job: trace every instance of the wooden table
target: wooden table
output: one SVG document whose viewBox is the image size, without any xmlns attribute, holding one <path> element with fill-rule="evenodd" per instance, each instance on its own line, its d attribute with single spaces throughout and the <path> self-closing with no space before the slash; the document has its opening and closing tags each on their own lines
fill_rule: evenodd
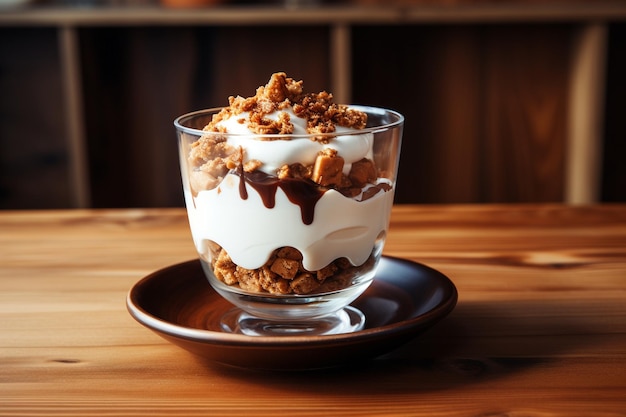
<svg viewBox="0 0 626 417">
<path fill-rule="evenodd" d="M 78 211 L 0 212 L 0 416 L 75 415 L 192 416 L 196 415 L 417 416 L 624 416 L 626 412 L 626 205 L 571 207 L 556 205 L 481 206 L 399 206 L 394 209 L 386 254 L 416 260 L 441 270 L 455 282 L 459 292 L 459 303 L 450 316 L 411 342 L 385 356 L 348 369 L 298 373 L 253 372 L 208 364 L 168 343 L 134 321 L 126 311 L 125 298 L 130 287 L 148 272 L 195 257 L 183 209 Z"/>
</svg>

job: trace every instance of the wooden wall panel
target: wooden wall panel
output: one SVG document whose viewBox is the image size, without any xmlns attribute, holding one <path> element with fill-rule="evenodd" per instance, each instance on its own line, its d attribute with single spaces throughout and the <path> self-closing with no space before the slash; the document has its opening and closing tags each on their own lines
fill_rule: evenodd
<svg viewBox="0 0 626 417">
<path fill-rule="evenodd" d="M 485 126 L 484 161 L 484 200 L 497 202 L 562 201 L 564 189 L 564 161 L 566 141 L 570 46 L 570 28 L 555 26 L 510 26 L 485 28 L 484 53 L 485 77 L 485 101 L 483 113 Z"/>
<path fill-rule="evenodd" d="M 127 131 L 131 163 L 134 167 L 133 172 L 133 201 L 135 205 L 169 206 L 182 204 L 182 184 L 180 178 L 178 150 L 173 120 L 190 108 L 191 97 L 195 87 L 193 74 L 202 69 L 197 67 L 197 50 L 195 33 L 189 28 L 164 31 L 160 28 L 153 31 L 138 31 L 130 37 L 131 58 L 128 70 L 130 94 L 129 101 L 132 119 Z"/>
<path fill-rule="evenodd" d="M 67 166 L 68 156 L 64 119 L 59 52 L 55 30 L 51 28 L 23 29 L 17 28 L 1 28 L 0 33 L 0 209 L 60 208 L 71 206 L 71 193 Z"/>
<path fill-rule="evenodd" d="M 616 23 L 609 26 L 609 34 L 606 101 L 604 108 L 606 112 L 605 127 L 605 136 L 603 166 L 604 167 L 601 191 L 601 200 L 611 202 L 626 202 L 626 76 L 626 23 Z"/>
<path fill-rule="evenodd" d="M 469 27 L 408 27 L 363 28 L 354 34 L 354 102 L 392 108 L 405 114 L 406 120 L 399 174 L 399 182 L 396 202 L 435 202 L 474 201 L 480 189 L 481 95 L 480 34 Z M 372 60 L 384 56 L 384 65 L 375 65 Z"/>
<path fill-rule="evenodd" d="M 355 63 L 353 94 L 355 101 L 391 107 L 403 112 L 407 118 L 400 169 L 397 203 L 452 203 L 546 201 L 562 201 L 570 28 L 566 26 L 459 26 L 427 27 L 362 27 L 354 33 Z M 372 66 L 366 71 L 357 71 L 366 65 L 369 50 L 382 53 L 386 47 L 388 56 L 385 67 Z"/>
<path fill-rule="evenodd" d="M 133 28 L 129 29 L 91 29 L 83 33 L 84 82 L 86 91 L 85 102 L 92 185 L 92 199 L 94 207 L 127 207 L 180 206 L 183 202 L 178 167 L 177 147 L 173 119 L 190 107 L 193 75 L 196 67 L 195 38 L 190 28 L 174 29 Z"/>
<path fill-rule="evenodd" d="M 107 29 L 85 29 L 80 32 L 84 100 L 85 132 L 87 140 L 89 160 L 91 189 L 91 202 L 94 207 L 122 207 L 130 204 L 131 185 L 133 177 L 129 156 L 127 128 L 130 122 L 130 105 L 127 97 L 128 85 L 125 69 L 128 64 L 129 56 L 125 30 L 112 31 Z"/>
<path fill-rule="evenodd" d="M 228 104 L 227 98 L 232 95 L 250 96 L 254 94 L 257 87 L 266 83 L 273 72 L 284 71 L 292 78 L 304 80 L 306 91 L 315 91 L 328 90 L 331 84 L 329 56 L 330 28 L 325 26 L 305 26 L 299 27 L 287 26 L 261 27 L 229 27 L 219 28 L 215 44 L 213 64 L 215 68 L 212 74 L 212 99 L 211 106 L 222 106 Z"/>
</svg>

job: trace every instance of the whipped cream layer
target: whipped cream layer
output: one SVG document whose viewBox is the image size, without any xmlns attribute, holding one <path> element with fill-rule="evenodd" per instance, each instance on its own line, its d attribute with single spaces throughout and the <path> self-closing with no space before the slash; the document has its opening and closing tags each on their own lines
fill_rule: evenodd
<svg viewBox="0 0 626 417">
<path fill-rule="evenodd" d="M 192 234 L 199 253 L 208 254 L 208 241 L 214 241 L 225 249 L 235 264 L 247 269 L 256 269 L 264 264 L 275 249 L 286 246 L 294 247 L 303 254 L 303 267 L 310 271 L 320 270 L 337 258 L 345 257 L 354 265 L 361 265 L 369 258 L 376 239 L 387 229 L 394 192 L 380 191 L 365 201 L 346 197 L 334 190 L 326 191 L 315 205 L 315 214 L 313 222 L 307 225 L 302 220 L 301 208 L 290 200 L 279 186 L 276 191 L 274 208 L 266 207 L 259 193 L 252 186 L 247 186 L 248 199 L 242 199 L 240 193 L 241 176 L 229 173 L 216 189 L 201 192 L 194 198 L 190 193 L 186 193 L 187 204 Z M 380 180 L 390 186 L 388 180 Z"/>
<path fill-rule="evenodd" d="M 218 126 L 225 128 L 229 135 L 227 142 L 234 147 L 242 147 L 244 151 L 244 162 L 251 160 L 258 160 L 264 164 L 259 168 L 265 173 L 273 173 L 282 166 L 297 163 L 308 165 L 313 164 L 319 152 L 329 148 L 335 150 L 344 158 L 345 162 L 343 170 L 345 174 L 349 173 L 352 163 L 365 158 L 372 159 L 373 133 L 358 134 L 359 130 L 337 126 L 335 132 L 337 136 L 333 137 L 329 143 L 323 143 L 312 140 L 308 137 L 296 136 L 300 135 L 307 135 L 306 128 L 306 120 L 295 115 L 291 109 L 286 109 L 266 115 L 266 119 L 277 120 L 279 113 L 288 113 L 294 129 L 291 140 L 259 140 L 257 135 L 253 136 L 247 125 L 249 118 L 249 113 L 245 112 L 220 122 Z"/>
</svg>

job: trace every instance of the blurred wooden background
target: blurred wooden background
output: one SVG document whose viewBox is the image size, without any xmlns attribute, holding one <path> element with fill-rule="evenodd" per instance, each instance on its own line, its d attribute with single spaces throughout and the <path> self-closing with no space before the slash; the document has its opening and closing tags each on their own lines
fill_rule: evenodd
<svg viewBox="0 0 626 417">
<path fill-rule="evenodd" d="M 626 117 L 626 2 L 587 2 L 579 9 L 570 3 L 510 2 L 431 0 L 378 5 L 326 5 L 302 10 L 271 7 L 223 6 L 193 10 L 172 10 L 156 6 L 78 9 L 69 7 L 0 11 L 0 209 L 83 207 L 158 207 L 183 205 L 173 119 L 187 111 L 224 105 L 230 94 L 250 95 L 277 70 L 304 81 L 308 90 L 331 90 L 342 100 L 392 108 L 405 114 L 406 121 L 397 197 L 398 203 L 571 202 L 572 149 L 589 136 L 593 152 L 579 182 L 589 182 L 591 192 L 582 201 L 626 201 Z M 591 90 L 577 98 L 576 79 Z M 591 48 L 580 44 L 591 38 Z"/>
</svg>

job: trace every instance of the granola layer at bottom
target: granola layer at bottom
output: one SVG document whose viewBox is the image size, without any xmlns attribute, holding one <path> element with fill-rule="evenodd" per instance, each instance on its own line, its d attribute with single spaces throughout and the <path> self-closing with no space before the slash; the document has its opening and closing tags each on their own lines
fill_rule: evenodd
<svg viewBox="0 0 626 417">
<path fill-rule="evenodd" d="M 363 265 L 354 266 L 345 258 L 338 258 L 322 269 L 315 271 L 307 271 L 302 264 L 302 255 L 297 249 L 290 247 L 279 248 L 272 253 L 268 261 L 261 267 L 253 270 L 240 267 L 233 262 L 227 252 L 220 246 L 213 243 L 211 247 L 211 264 L 215 277 L 226 285 L 238 287 L 244 291 L 277 294 L 304 294 L 329 292 L 343 289 L 349 287 L 352 283 L 354 278 L 359 275 L 360 271 L 371 269 L 374 259 L 372 255 Z"/>
</svg>

